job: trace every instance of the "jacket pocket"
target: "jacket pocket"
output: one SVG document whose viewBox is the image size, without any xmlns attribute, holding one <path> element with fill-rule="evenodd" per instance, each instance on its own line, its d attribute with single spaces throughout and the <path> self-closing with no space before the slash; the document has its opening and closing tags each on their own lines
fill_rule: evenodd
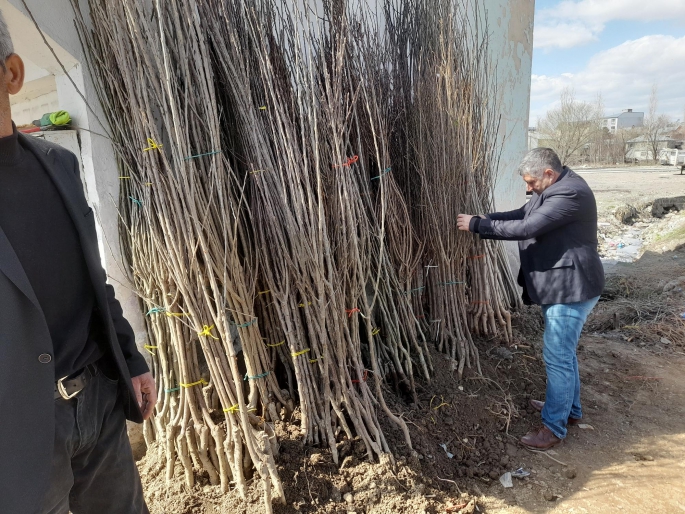
<svg viewBox="0 0 685 514">
<path fill-rule="evenodd" d="M 563 268 L 574 268 L 574 262 L 572 258 L 560 258 L 562 259 L 548 261 L 543 264 L 543 270 Z"/>
</svg>

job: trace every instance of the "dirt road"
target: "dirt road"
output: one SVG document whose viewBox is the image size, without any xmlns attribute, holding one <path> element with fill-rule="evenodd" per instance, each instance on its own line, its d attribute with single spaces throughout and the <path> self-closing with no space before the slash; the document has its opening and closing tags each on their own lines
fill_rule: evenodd
<svg viewBox="0 0 685 514">
<path fill-rule="evenodd" d="M 585 419 L 592 429 L 573 428 L 566 440 L 552 455 L 534 455 L 520 448 L 509 447 L 509 451 L 515 455 L 515 465 L 531 471 L 531 479 L 514 481 L 514 487 L 506 490 L 498 484 L 484 490 L 484 512 L 514 514 L 534 512 L 607 514 L 656 512 L 665 513 L 685 512 L 685 372 L 685 356 L 655 353 L 653 349 L 638 348 L 617 338 L 585 336 L 579 356 L 583 372 Z M 563 467 L 549 456 L 568 465 Z"/>
</svg>

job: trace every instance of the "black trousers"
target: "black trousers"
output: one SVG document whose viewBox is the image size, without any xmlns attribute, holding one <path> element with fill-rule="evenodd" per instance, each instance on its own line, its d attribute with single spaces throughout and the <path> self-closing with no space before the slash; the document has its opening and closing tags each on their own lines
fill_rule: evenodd
<svg viewBox="0 0 685 514">
<path fill-rule="evenodd" d="M 122 405 L 118 398 L 118 382 L 107 377 L 99 368 L 95 376 L 77 396 L 69 400 L 55 399 L 55 442 L 50 486 L 42 508 L 41 514 L 107 514 L 149 514 L 143 496 L 142 487 L 126 431 L 126 422 Z"/>
</svg>

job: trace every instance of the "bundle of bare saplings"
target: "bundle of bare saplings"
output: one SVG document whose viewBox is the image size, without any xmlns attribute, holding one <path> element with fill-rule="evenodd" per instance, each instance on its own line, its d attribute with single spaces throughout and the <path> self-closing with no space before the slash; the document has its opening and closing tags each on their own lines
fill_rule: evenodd
<svg viewBox="0 0 685 514">
<path fill-rule="evenodd" d="M 285 497 L 274 460 L 278 450 L 273 422 L 298 419 L 305 443 L 328 447 L 337 463 L 336 442 L 358 436 L 367 447 L 369 459 L 392 458 L 379 421 L 383 416 L 400 426 L 411 448 L 408 426 L 386 406 L 384 390 L 393 390 L 416 402 L 415 382 L 432 380 L 431 344 L 448 355 L 459 378 L 467 368 L 481 371 L 473 335 L 511 339 L 510 311 L 519 302 L 503 248 L 456 230 L 457 213 L 489 211 L 498 162 L 498 117 L 485 23 L 477 10 L 464 11 L 457 0 L 385 0 L 371 8 L 364 1 L 198 0 L 90 0 L 88 16 L 74 2 L 79 30 L 119 160 L 121 179 L 121 235 L 132 280 L 146 314 L 149 352 L 161 399 L 154 417 L 144 429 L 147 444 L 164 455 L 169 480 L 179 460 L 190 487 L 200 471 L 225 492 L 234 485 L 244 497 L 249 477 L 262 480 L 266 512 Z"/>
</svg>

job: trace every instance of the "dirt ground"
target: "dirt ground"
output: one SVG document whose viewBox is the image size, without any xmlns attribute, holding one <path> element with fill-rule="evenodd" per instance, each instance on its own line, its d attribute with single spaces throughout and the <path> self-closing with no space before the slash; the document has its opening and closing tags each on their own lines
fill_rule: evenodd
<svg viewBox="0 0 685 514">
<path fill-rule="evenodd" d="M 341 466 L 334 464 L 327 450 L 304 446 L 294 437 L 298 427 L 276 424 L 281 446 L 278 463 L 286 494 L 286 505 L 275 505 L 275 513 L 486 513 L 685 513 L 685 321 L 679 315 L 685 311 L 685 226 L 685 215 L 676 212 L 661 220 L 650 219 L 645 213 L 630 226 L 615 222 L 613 211 L 623 203 L 640 203 L 643 208 L 655 197 L 685 195 L 685 176 L 677 178 L 671 169 L 652 171 L 592 171 L 582 173 L 595 191 L 605 234 L 603 249 L 611 273 L 606 293 L 589 321 L 578 350 L 583 387 L 584 428 L 571 428 L 564 443 L 545 453 L 533 453 L 516 444 L 519 437 L 539 422 L 539 415 L 526 406 L 529 398 L 544 398 L 545 375 L 541 357 L 543 323 L 538 308 L 529 308 L 515 316 L 516 343 L 510 349 L 496 349 L 491 342 L 479 342 L 484 376 L 471 373 L 459 383 L 449 370 L 450 364 L 442 355 L 433 354 L 437 379 L 420 387 L 418 404 L 409 405 L 386 392 L 392 410 L 408 421 L 414 449 L 408 449 L 399 430 L 384 421 L 384 430 L 396 457 L 396 462 L 368 463 L 362 445 L 354 441 L 340 441 Z M 200 475 L 193 491 L 187 491 L 179 468 L 173 481 L 166 483 L 158 448 L 151 448 L 139 464 L 152 514 L 263 513 L 260 491 L 253 483 L 246 503 L 233 491 L 223 496 Z M 645 223 L 654 235 L 637 239 L 641 242 L 636 262 L 619 262 L 609 243 L 635 230 L 635 223 Z M 520 467 L 531 475 L 513 479 L 513 487 L 504 488 L 499 477 Z"/>
</svg>

